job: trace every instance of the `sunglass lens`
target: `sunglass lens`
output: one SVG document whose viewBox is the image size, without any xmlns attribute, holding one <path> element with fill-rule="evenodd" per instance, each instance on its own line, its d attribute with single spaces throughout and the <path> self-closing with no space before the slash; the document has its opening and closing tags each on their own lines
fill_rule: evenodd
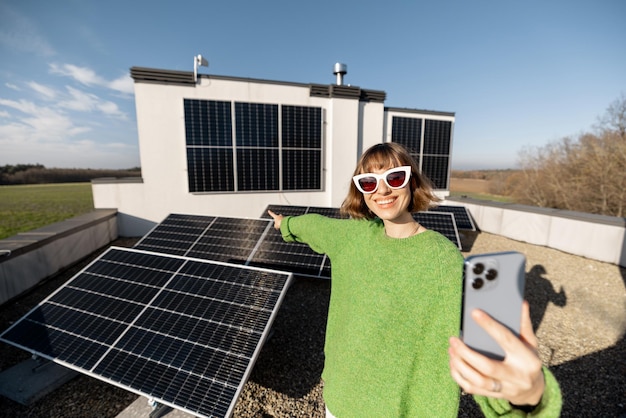
<svg viewBox="0 0 626 418">
<path fill-rule="evenodd" d="M 387 175 L 386 180 L 389 186 L 392 187 L 396 188 L 397 187 L 401 187 L 404 183 L 406 176 L 404 171 L 396 171 L 398 172 L 393 172 Z"/>
<path fill-rule="evenodd" d="M 365 177 L 367 178 L 363 178 L 359 179 L 359 184 L 364 192 L 372 192 L 376 189 L 377 183 L 377 179 L 373 177 Z"/>
</svg>

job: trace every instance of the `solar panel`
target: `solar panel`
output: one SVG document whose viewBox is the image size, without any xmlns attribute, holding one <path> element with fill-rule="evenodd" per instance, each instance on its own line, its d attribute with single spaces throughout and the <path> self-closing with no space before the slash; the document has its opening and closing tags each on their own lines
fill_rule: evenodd
<svg viewBox="0 0 626 418">
<path fill-rule="evenodd" d="M 330 265 L 326 256 L 316 253 L 306 244 L 284 242 L 279 232 L 275 230 L 271 219 L 251 219 L 171 214 L 138 242 L 134 248 L 143 250 L 246 265 L 276 269 L 292 272 L 299 275 L 330 278 Z M 270 206 L 269 209 L 276 210 L 280 213 L 289 212 L 289 207 Z M 292 207 L 291 213 L 300 214 L 300 208 Z M 266 211 L 266 218 L 270 218 Z"/>
<path fill-rule="evenodd" d="M 475 231 L 476 227 L 468 210 L 465 206 L 439 205 L 429 209 L 430 212 L 444 212 L 453 213 L 458 229 Z"/>
<path fill-rule="evenodd" d="M 237 399 L 250 372 L 292 278 L 289 273 L 121 248 L 112 247 L 12 326 L 0 335 L 1 340 L 68 367 L 155 400 L 160 403 L 203 417 L 226 417 L 231 415 Z"/>
<path fill-rule="evenodd" d="M 413 214 L 414 219 L 427 228 L 439 232 L 461 248 L 461 244 L 455 219 L 456 213 L 443 212 L 436 212 L 434 209 L 427 212 L 419 212 Z M 319 213 L 326 216 L 338 218 L 348 218 L 342 214 L 338 208 L 322 208 L 298 206 L 289 206 L 271 205 L 266 208 L 263 216 L 270 218 L 267 214 L 267 208 L 279 214 L 288 215 L 299 215 L 309 213 Z M 450 206 L 441 206 L 439 207 L 452 208 L 456 212 L 461 212 Z"/>
<path fill-rule="evenodd" d="M 134 248 L 148 251 L 159 252 L 176 255 L 185 255 L 215 219 L 215 217 L 174 214 L 170 214 L 166 219 L 155 227 L 138 242 Z"/>
<path fill-rule="evenodd" d="M 277 214 L 280 214 L 286 216 L 298 216 L 306 213 L 307 207 L 301 206 L 276 205 L 275 205 L 268 205 L 261 215 L 261 218 L 267 219 L 271 219 L 270 215 L 268 214 L 268 210 L 270 210 Z"/>
<path fill-rule="evenodd" d="M 454 214 L 445 212 L 438 212 L 422 211 L 420 212 L 413 213 L 413 218 L 422 225 L 427 228 L 439 232 L 455 244 L 456 244 L 459 249 L 462 249 L 462 246 L 455 220 Z"/>
<path fill-rule="evenodd" d="M 341 213 L 339 208 L 316 207 L 308 207 L 307 213 L 315 213 L 323 215 L 332 218 L 343 219 L 347 219 L 350 217 Z"/>
<path fill-rule="evenodd" d="M 317 277 L 330 278 L 330 261 L 326 255 L 315 253 L 307 244 L 290 242 L 284 242 L 280 232 L 273 229 L 267 233 L 260 242 L 258 248 L 252 256 L 249 264 L 255 266 L 268 267 L 293 272 L 294 274 Z"/>
<path fill-rule="evenodd" d="M 285 205 L 268 205 L 266 209 L 262 213 L 260 218 L 271 218 L 267 212 L 269 210 L 274 211 L 272 212 L 286 216 L 296 216 L 311 213 L 317 213 L 328 217 L 340 219 L 347 219 L 348 215 L 342 215 L 339 208 L 323 207 L 292 206 Z"/>
<path fill-rule="evenodd" d="M 189 250 L 187 254 L 188 256 L 211 260 L 215 260 L 241 264 L 246 264 L 257 247 L 259 242 L 268 231 L 273 230 L 273 223 L 267 220 L 255 219 L 223 218 L 215 218 L 208 227 Z"/>
</svg>

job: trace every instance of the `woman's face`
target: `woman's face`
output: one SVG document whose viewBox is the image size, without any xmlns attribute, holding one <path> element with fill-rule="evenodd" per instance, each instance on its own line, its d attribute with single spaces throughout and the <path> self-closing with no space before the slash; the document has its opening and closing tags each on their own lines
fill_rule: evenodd
<svg viewBox="0 0 626 418">
<path fill-rule="evenodd" d="M 384 221 L 390 221 L 394 222 L 398 221 L 407 221 L 407 216 L 413 219 L 408 210 L 412 197 L 410 189 L 410 181 L 402 189 L 392 189 L 382 180 L 378 180 L 378 187 L 375 192 L 368 194 L 363 194 L 364 199 L 367 206 L 374 214 Z M 377 174 L 381 174 L 393 167 L 388 167 L 383 169 L 373 170 L 371 172 Z"/>
</svg>

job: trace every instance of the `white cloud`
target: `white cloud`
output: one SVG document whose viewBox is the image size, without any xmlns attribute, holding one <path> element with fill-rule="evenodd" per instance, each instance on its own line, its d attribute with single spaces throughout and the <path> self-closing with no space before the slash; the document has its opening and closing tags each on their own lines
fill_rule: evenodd
<svg viewBox="0 0 626 418">
<path fill-rule="evenodd" d="M 134 94 L 134 82 L 130 76 L 131 75 L 124 75 L 108 83 L 108 87 L 112 89 L 120 92 L 130 94 Z"/>
<path fill-rule="evenodd" d="M 108 116 L 112 116 L 124 120 L 128 119 L 127 115 L 121 111 L 116 103 L 99 98 L 97 95 L 81 91 L 70 86 L 66 86 L 70 96 L 68 99 L 59 102 L 58 105 L 63 108 L 70 110 L 85 112 L 91 112 L 98 111 Z"/>
<path fill-rule="evenodd" d="M 97 104 L 99 100 L 97 96 L 93 94 L 85 93 L 79 90 L 69 86 L 65 86 L 69 93 L 69 97 L 66 99 L 59 102 L 58 105 L 66 109 L 77 111 L 92 111 L 97 108 Z"/>
<path fill-rule="evenodd" d="M 100 76 L 93 70 L 87 67 L 81 67 L 71 64 L 66 64 L 60 65 L 52 63 L 48 65 L 51 73 L 72 78 L 82 84 L 90 87 L 95 86 L 109 89 L 127 94 L 134 94 L 134 84 L 132 78 L 128 75 L 123 75 L 116 79 L 110 81 Z"/>
<path fill-rule="evenodd" d="M 0 164 L 39 163 L 49 167 L 127 168 L 139 165 L 137 147 L 116 141 L 110 143 L 106 140 L 97 140 L 98 132 L 93 130 L 91 126 L 78 124 L 61 109 L 41 106 L 29 101 L 0 99 L 0 105 L 16 110 L 16 116 L 12 114 L 8 122 L 0 120 Z M 75 95 L 92 106 L 97 108 L 101 103 L 88 95 Z M 0 110 L 0 116 L 9 115 L 8 111 Z"/>
<path fill-rule="evenodd" d="M 31 102 L 23 100 L 16 101 L 0 99 L 0 104 L 18 110 L 27 116 L 16 119 L 8 125 L 0 125 L 0 140 L 7 140 L 10 138 L 9 134 L 15 135 L 27 141 L 43 141 L 48 142 L 61 141 L 65 139 L 90 130 L 90 128 L 85 126 L 76 126 L 68 116 L 52 108 L 39 106 Z"/>
<path fill-rule="evenodd" d="M 42 164 L 48 167 L 89 168 L 127 168 L 134 167 L 139 165 L 137 148 L 129 145 L 119 147 L 104 145 L 92 139 L 83 139 L 72 141 L 59 141 L 49 142 L 35 140 L 29 136 L 29 131 L 22 126 L 14 125 L 0 126 L 0 149 L 4 149 L 0 156 L 0 165 L 9 164 Z"/>
<path fill-rule="evenodd" d="M 19 92 L 12 97 L 0 95 L 0 164 L 39 163 L 51 167 L 127 168 L 139 165 L 134 127 L 129 125 L 130 119 L 125 107 L 132 96 L 133 83 L 131 77 L 120 77 L 112 81 L 105 79 L 89 68 L 72 65 L 62 65 L 50 64 L 50 73 L 63 76 L 75 81 L 63 89 L 48 83 L 44 84 L 39 79 L 17 84 L 5 83 L 6 88 Z M 102 89 L 107 89 L 111 95 L 123 97 L 118 104 L 114 96 L 110 101 L 99 95 L 107 93 Z M 24 95 L 25 90 L 37 98 L 32 100 Z"/>
<path fill-rule="evenodd" d="M 34 103 L 23 100 L 17 101 L 4 99 L 0 99 L 0 104 L 20 111 L 24 113 L 35 114 L 37 107 Z"/>
<path fill-rule="evenodd" d="M 70 77 L 87 86 L 102 86 L 106 84 L 105 80 L 100 77 L 91 69 L 84 67 L 80 67 L 70 64 L 64 64 L 60 66 L 54 63 L 49 65 L 51 73 Z"/>
<path fill-rule="evenodd" d="M 49 87 L 45 86 L 33 81 L 32 81 L 28 83 L 28 86 L 48 99 L 54 99 L 56 96 L 56 91 L 53 89 Z"/>
<path fill-rule="evenodd" d="M 109 101 L 101 101 L 98 105 L 99 110 L 103 112 L 103 113 L 107 115 L 112 116 L 123 119 L 127 119 L 126 114 L 121 111 L 116 103 Z"/>
</svg>

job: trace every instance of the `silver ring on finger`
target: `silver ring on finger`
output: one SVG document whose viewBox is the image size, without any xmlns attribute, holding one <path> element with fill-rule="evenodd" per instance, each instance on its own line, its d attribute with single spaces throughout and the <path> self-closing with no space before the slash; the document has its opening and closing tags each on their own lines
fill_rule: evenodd
<svg viewBox="0 0 626 418">
<path fill-rule="evenodd" d="M 501 391 L 502 387 L 501 383 L 498 381 L 494 379 L 492 381 L 492 392 L 494 392 L 498 393 Z"/>
</svg>

